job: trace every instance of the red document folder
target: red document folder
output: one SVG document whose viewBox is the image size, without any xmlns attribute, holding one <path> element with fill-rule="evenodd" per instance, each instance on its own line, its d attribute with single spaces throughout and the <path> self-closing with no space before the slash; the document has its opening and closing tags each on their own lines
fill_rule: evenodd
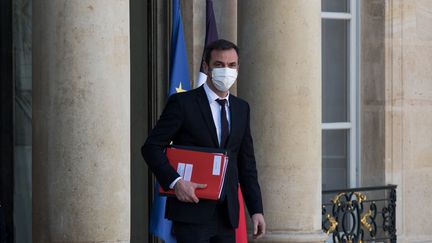
<svg viewBox="0 0 432 243">
<path fill-rule="evenodd" d="M 197 197 L 203 199 L 218 200 L 221 194 L 225 177 L 228 161 L 228 157 L 223 151 L 218 149 L 190 147 L 177 147 L 173 146 L 166 149 L 166 155 L 171 165 L 179 174 L 184 180 L 202 184 L 207 184 L 207 187 L 203 189 L 197 189 L 195 193 Z M 175 195 L 174 190 L 165 191 L 160 187 L 160 193 L 162 194 Z"/>
</svg>

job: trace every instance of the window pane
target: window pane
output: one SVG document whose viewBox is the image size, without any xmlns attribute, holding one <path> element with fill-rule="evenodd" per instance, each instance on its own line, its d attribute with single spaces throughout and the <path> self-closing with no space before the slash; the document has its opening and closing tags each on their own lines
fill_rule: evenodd
<svg viewBox="0 0 432 243">
<path fill-rule="evenodd" d="M 349 0 L 322 0 L 322 11 L 325 12 L 349 12 Z"/>
<path fill-rule="evenodd" d="M 349 64 L 348 32 L 349 25 L 347 20 L 334 20 L 324 19 L 322 22 L 322 100 L 322 123 L 335 122 L 348 122 L 349 94 L 348 80 L 349 74 Z"/>
<path fill-rule="evenodd" d="M 323 190 L 335 189 L 339 189 L 346 188 L 348 184 L 348 166 L 347 168 L 348 160 L 347 150 L 348 142 L 348 134 L 347 130 L 323 130 L 322 137 L 322 165 L 323 179 L 322 177 L 323 185 L 322 184 Z"/>
</svg>

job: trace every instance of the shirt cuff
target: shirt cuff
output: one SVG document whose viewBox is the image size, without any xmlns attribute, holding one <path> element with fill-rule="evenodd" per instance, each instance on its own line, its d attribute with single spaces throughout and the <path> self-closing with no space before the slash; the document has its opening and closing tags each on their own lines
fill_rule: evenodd
<svg viewBox="0 0 432 243">
<path fill-rule="evenodd" d="M 169 186 L 170 189 L 174 189 L 174 187 L 179 180 L 183 178 L 181 177 L 179 177 L 175 179 Z"/>
</svg>

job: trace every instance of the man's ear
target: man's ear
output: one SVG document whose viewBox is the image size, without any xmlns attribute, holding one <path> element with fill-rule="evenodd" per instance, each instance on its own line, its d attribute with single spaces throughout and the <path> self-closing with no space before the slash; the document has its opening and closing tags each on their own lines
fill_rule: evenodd
<svg viewBox="0 0 432 243">
<path fill-rule="evenodd" d="M 208 64 L 204 61 L 203 60 L 202 65 L 203 69 L 205 74 L 208 75 L 209 73 L 209 68 Z"/>
</svg>

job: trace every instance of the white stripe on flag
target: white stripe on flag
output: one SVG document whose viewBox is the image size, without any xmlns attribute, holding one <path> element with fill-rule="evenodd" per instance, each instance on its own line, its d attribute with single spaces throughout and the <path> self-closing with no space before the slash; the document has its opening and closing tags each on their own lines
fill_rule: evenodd
<svg viewBox="0 0 432 243">
<path fill-rule="evenodd" d="M 199 72 L 198 77 L 195 83 L 195 88 L 198 88 L 199 87 L 206 82 L 207 78 L 207 75 L 201 72 Z"/>
</svg>

